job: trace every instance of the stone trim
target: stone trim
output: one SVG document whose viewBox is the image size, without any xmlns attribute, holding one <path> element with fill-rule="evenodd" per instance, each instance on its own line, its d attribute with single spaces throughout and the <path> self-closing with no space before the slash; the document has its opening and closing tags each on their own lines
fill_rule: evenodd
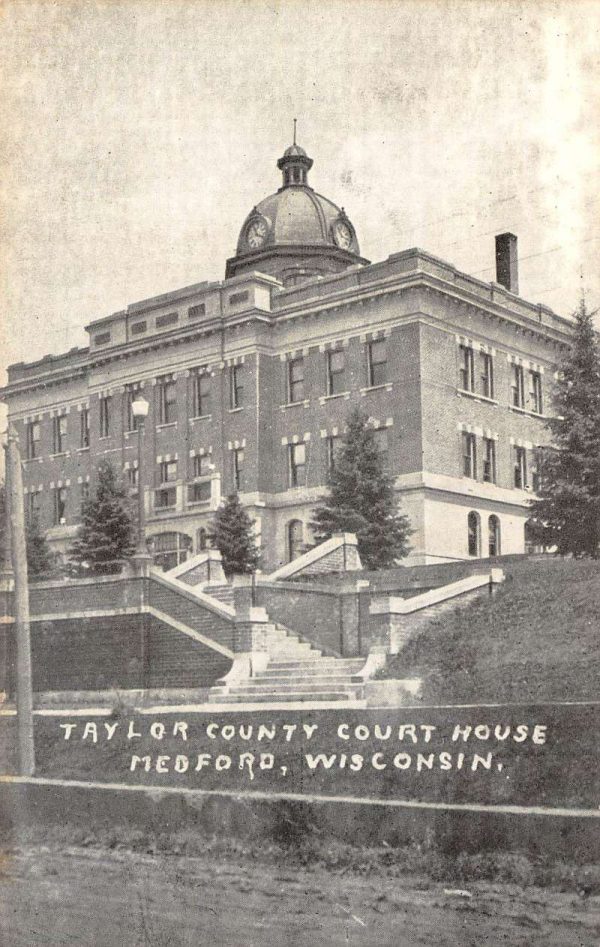
<svg viewBox="0 0 600 947">
<path fill-rule="evenodd" d="M 280 579 L 284 579 L 301 572 L 311 565 L 328 556 L 332 553 L 346 545 L 357 547 L 358 543 L 355 535 L 350 533 L 342 533 L 334 536 L 305 553 L 301 556 L 265 577 L 271 581 Z M 362 567 L 358 566 L 354 568 L 360 569 Z"/>
</svg>

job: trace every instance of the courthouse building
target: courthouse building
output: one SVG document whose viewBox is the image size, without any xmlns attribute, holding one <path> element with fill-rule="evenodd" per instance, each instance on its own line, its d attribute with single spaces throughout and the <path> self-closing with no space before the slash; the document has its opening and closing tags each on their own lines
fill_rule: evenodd
<svg viewBox="0 0 600 947">
<path fill-rule="evenodd" d="M 310 539 L 309 521 L 316 501 L 323 493 L 350 410 L 359 405 L 368 415 L 402 506 L 414 528 L 410 563 L 426 563 L 526 551 L 528 507 L 536 487 L 540 447 L 549 439 L 545 423 L 557 361 L 569 343 L 571 323 L 542 305 L 528 302 L 518 296 L 516 236 L 503 234 L 496 238 L 497 282 L 486 283 L 421 250 L 409 248 L 373 265 L 361 255 L 355 227 L 344 210 L 313 190 L 307 178 L 313 161 L 295 144 L 279 160 L 281 188 L 255 206 L 241 226 L 236 254 L 227 261 L 224 281 L 199 283 L 132 304 L 87 326 L 90 346 L 12 366 L 2 396 L 21 440 L 27 513 L 37 514 L 55 548 L 64 552 L 71 544 L 100 461 L 108 460 L 123 476 L 133 496 L 142 488 L 150 537 L 157 561 L 170 565 L 205 546 L 210 522 L 223 496 L 235 490 L 255 522 L 267 571 L 294 557 Z M 143 483 L 138 483 L 138 435 L 130 405 L 140 390 L 150 405 L 143 443 Z"/>
</svg>

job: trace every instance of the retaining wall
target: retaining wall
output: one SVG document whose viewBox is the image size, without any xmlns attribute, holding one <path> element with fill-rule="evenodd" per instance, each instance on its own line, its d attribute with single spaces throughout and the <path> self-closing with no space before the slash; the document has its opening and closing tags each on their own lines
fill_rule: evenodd
<svg viewBox="0 0 600 947">
<path fill-rule="evenodd" d="M 34 827 L 66 826 L 85 829 L 88 836 L 101 831 L 123 832 L 124 841 L 133 829 L 164 835 L 171 831 L 298 845 L 313 834 L 322 842 L 335 838 L 355 845 L 403 847 L 415 842 L 438 845 L 442 851 L 453 854 L 464 852 L 522 852 L 534 857 L 559 858 L 572 862 L 590 863 L 600 857 L 600 819 L 495 811 L 428 809 L 408 806 L 390 807 L 350 801 L 342 802 L 329 800 L 307 801 L 295 798 L 258 798 L 245 795 L 186 793 L 177 790 L 110 788 L 95 786 L 60 786 L 35 783 L 0 783 L 0 840 L 14 845 Z"/>
</svg>

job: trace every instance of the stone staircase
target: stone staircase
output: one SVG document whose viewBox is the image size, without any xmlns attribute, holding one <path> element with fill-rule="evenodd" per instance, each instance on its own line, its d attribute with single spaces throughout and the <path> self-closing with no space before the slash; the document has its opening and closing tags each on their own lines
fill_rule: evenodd
<svg viewBox="0 0 600 947">
<path fill-rule="evenodd" d="M 325 655 L 308 641 L 278 623 L 271 623 L 267 635 L 268 663 L 265 669 L 244 680 L 213 687 L 209 692 L 209 703 L 234 703 L 293 702 L 314 701 L 321 702 L 338 701 L 346 703 L 360 701 L 362 697 L 364 684 L 362 680 L 356 677 L 365 665 L 366 658 L 344 658 Z"/>
</svg>

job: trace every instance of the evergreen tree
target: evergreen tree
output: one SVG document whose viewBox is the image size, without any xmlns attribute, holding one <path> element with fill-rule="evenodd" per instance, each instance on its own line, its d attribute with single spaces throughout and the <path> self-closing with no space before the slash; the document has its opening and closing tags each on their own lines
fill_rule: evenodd
<svg viewBox="0 0 600 947">
<path fill-rule="evenodd" d="M 98 468 L 98 481 L 95 496 L 84 505 L 82 523 L 76 540 L 70 552 L 72 559 L 79 564 L 86 563 L 94 573 L 113 573 L 118 571 L 119 563 L 133 554 L 135 547 L 135 528 L 129 509 L 129 503 L 123 487 L 117 480 L 112 466 L 104 461 Z"/>
<path fill-rule="evenodd" d="M 212 526 L 212 531 L 210 537 L 211 545 L 219 550 L 222 556 L 223 568 L 227 577 L 236 574 L 247 574 L 252 573 L 256 570 L 259 559 L 259 553 L 253 533 L 253 522 L 241 505 L 237 493 L 229 496 L 216 513 Z"/>
<path fill-rule="evenodd" d="M 593 327 L 592 316 L 583 299 L 575 316 L 575 327 L 573 344 L 560 369 L 553 397 L 554 416 L 548 420 L 553 442 L 552 449 L 543 450 L 539 474 L 540 478 L 539 499 L 532 504 L 532 526 L 543 536 L 545 544 L 554 544 L 560 554 L 598 556 L 600 539 L 600 356 L 597 338 Z"/>
<path fill-rule="evenodd" d="M 369 425 L 367 416 L 356 408 L 348 418 L 347 430 L 335 460 L 335 465 L 329 480 L 329 492 L 315 511 L 311 525 L 317 541 L 321 542 L 338 532 L 350 532 L 356 534 L 361 561 L 366 569 L 378 569 L 393 565 L 395 561 L 407 555 L 409 550 L 408 538 L 412 532 L 408 518 L 399 511 L 392 478 L 385 473 L 382 456 L 377 447 L 373 431 Z"/>
<path fill-rule="evenodd" d="M 26 552 L 29 578 L 35 578 L 50 573 L 53 569 L 53 557 L 45 533 L 41 528 L 38 517 L 34 516 L 26 523 Z"/>
</svg>

